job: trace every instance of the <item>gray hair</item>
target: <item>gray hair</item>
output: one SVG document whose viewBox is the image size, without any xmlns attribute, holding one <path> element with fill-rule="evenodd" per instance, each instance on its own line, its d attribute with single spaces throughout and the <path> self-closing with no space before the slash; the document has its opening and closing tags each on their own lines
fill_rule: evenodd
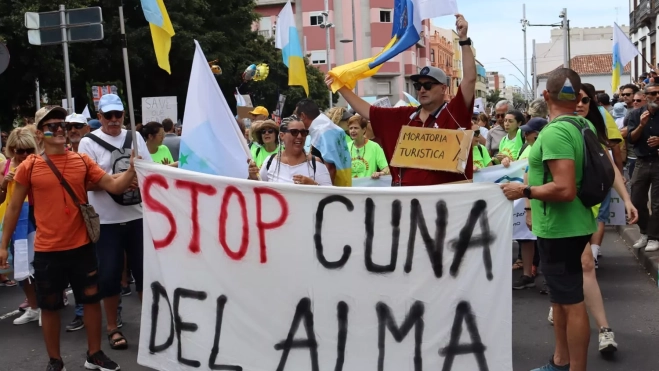
<svg viewBox="0 0 659 371">
<path fill-rule="evenodd" d="M 509 101 L 504 99 L 497 102 L 495 106 L 495 110 L 500 108 L 504 106 L 507 106 L 509 110 L 512 109 L 514 109 L 514 105 L 513 103 Z"/>
<path fill-rule="evenodd" d="M 657 83 L 650 83 L 646 85 L 645 86 L 644 92 L 647 93 L 648 93 L 648 89 L 652 87 L 657 88 L 655 87 L 659 87 L 659 84 Z"/>
<path fill-rule="evenodd" d="M 539 98 L 532 101 L 529 106 L 528 110 L 528 114 L 532 117 L 536 117 L 545 118 L 548 116 L 548 108 L 547 103 L 543 98 Z"/>
</svg>

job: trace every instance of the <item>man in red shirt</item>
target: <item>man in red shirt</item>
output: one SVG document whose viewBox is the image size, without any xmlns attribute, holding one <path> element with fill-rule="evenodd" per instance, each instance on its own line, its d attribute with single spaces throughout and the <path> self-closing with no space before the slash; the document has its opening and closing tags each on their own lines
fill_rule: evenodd
<svg viewBox="0 0 659 371">
<path fill-rule="evenodd" d="M 388 161 L 393 157 L 400 131 L 404 125 L 446 129 L 470 129 L 473 110 L 476 75 L 475 57 L 471 48 L 471 39 L 467 37 L 468 24 L 462 15 L 456 14 L 456 28 L 459 36 L 463 60 L 463 79 L 455 97 L 448 104 L 444 101 L 450 80 L 441 69 L 433 67 L 423 67 L 419 74 L 411 76 L 415 89 L 419 92 L 418 99 L 421 104 L 419 108 L 411 107 L 385 108 L 372 106 L 346 87 L 337 90 L 356 112 L 365 118 L 370 119 L 374 134 L 379 138 Z M 470 152 L 464 174 L 408 168 L 403 169 L 394 167 L 390 168 L 394 184 L 398 186 L 420 186 L 442 184 L 461 181 L 473 178 L 472 156 Z M 333 79 L 328 76 L 326 82 L 330 87 Z"/>
</svg>

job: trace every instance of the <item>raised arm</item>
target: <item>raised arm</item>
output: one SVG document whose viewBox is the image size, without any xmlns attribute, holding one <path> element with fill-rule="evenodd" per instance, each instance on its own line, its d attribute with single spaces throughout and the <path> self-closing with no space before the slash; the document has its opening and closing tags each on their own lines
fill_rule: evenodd
<svg viewBox="0 0 659 371">
<path fill-rule="evenodd" d="M 342 96 L 355 111 L 361 116 L 369 120 L 370 113 L 370 109 L 371 105 L 367 102 L 362 99 L 358 96 L 351 90 L 345 87 L 343 87 L 337 91 L 342 95 Z M 329 89 L 334 81 L 331 76 L 327 75 L 325 81 Z"/>
<path fill-rule="evenodd" d="M 476 81 L 477 75 L 475 57 L 471 45 L 461 46 L 463 65 L 463 79 L 460 86 L 464 101 L 467 107 L 470 108 L 475 94 Z M 456 14 L 456 27 L 460 42 L 468 40 L 468 23 L 461 14 Z"/>
</svg>

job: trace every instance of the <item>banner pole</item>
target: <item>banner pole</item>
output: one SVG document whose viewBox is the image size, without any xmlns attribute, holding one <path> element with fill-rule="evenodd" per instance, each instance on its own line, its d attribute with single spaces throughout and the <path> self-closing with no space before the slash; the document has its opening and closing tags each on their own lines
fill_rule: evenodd
<svg viewBox="0 0 659 371">
<path fill-rule="evenodd" d="M 119 7 L 120 25 L 122 48 L 124 66 L 127 90 L 127 94 L 129 111 L 129 115 L 131 127 L 131 131 L 132 139 L 133 143 L 134 153 L 137 158 L 138 152 L 137 137 L 134 113 L 133 104 L 132 89 L 129 66 L 127 48 L 127 41 L 125 32 L 125 28 L 123 10 L 123 5 Z"/>
</svg>

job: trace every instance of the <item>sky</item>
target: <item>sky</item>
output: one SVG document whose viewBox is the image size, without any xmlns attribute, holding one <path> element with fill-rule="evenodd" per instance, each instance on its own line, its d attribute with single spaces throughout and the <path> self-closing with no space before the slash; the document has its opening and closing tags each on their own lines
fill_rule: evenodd
<svg viewBox="0 0 659 371">
<path fill-rule="evenodd" d="M 485 66 L 487 71 L 497 71 L 505 76 L 507 85 L 523 86 L 524 76 L 510 62 L 500 59 L 504 57 L 510 59 L 523 73 L 524 69 L 524 37 L 521 24 L 523 4 L 526 3 L 526 17 L 530 24 L 554 24 L 560 22 L 559 13 L 566 7 L 571 28 L 582 27 L 612 26 L 615 21 L 620 25 L 629 25 L 629 0 L 608 0 L 588 1 L 560 0 L 457 0 L 459 10 L 469 23 L 469 33 L 477 52 L 476 58 Z M 536 43 L 549 43 L 551 27 L 527 27 L 527 38 L 528 78 L 531 85 L 531 74 L 532 40 L 536 39 Z M 455 29 L 455 17 L 448 16 L 433 19 L 433 24 L 438 27 Z M 557 61 L 557 65 L 563 61 Z"/>
</svg>

